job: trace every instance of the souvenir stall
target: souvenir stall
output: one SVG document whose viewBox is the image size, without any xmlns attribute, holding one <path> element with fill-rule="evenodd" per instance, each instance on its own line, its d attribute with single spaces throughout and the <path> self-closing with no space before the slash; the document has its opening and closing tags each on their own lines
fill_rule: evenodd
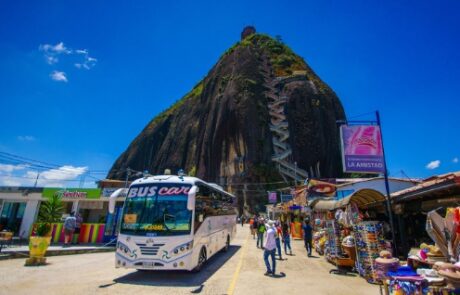
<svg viewBox="0 0 460 295">
<path fill-rule="evenodd" d="M 435 244 L 434 245 L 424 243 L 420 245 L 420 249 L 413 249 L 409 254 L 406 266 L 399 267 L 394 271 L 386 272 L 384 282 L 387 294 L 396 294 L 400 295 L 413 294 L 460 294 L 460 207 L 453 207 L 446 209 L 444 217 L 437 211 L 445 211 L 441 209 L 430 211 L 427 216 L 426 231 Z"/>
<path fill-rule="evenodd" d="M 336 201 L 326 200 L 319 201 L 314 205 L 313 210 L 315 213 L 327 211 L 325 223 L 327 242 L 326 241 L 325 254 L 327 260 L 335 264 L 343 264 L 347 266 L 354 266 L 358 273 L 368 281 L 372 283 L 378 282 L 377 271 L 375 263 L 375 259 L 379 257 L 380 250 L 391 250 L 391 244 L 384 237 L 384 232 L 388 230 L 385 224 L 385 197 L 377 191 L 370 189 L 362 189 L 345 198 Z"/>
<path fill-rule="evenodd" d="M 385 282 L 388 294 L 413 294 L 417 292 L 421 294 L 460 294 L 460 197 L 460 172 L 454 172 L 428 178 L 417 185 L 408 189 L 392 194 L 393 201 L 395 205 L 400 231 L 400 243 L 407 254 L 407 265 L 394 272 L 388 272 Z"/>
<path fill-rule="evenodd" d="M 334 210 L 336 204 L 336 200 L 323 200 L 317 199 L 309 203 L 309 204 L 313 209 L 311 213 L 313 224 L 313 246 L 318 254 L 327 256 L 326 257 L 330 262 L 341 250 L 337 251 L 338 242 L 340 234 L 337 222 L 335 221 Z"/>
</svg>

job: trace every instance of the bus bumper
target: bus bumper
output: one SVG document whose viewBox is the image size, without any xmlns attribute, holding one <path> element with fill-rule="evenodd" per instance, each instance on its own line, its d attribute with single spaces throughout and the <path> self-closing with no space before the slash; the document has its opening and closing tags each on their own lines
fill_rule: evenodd
<svg viewBox="0 0 460 295">
<path fill-rule="evenodd" d="M 135 259 L 131 259 L 124 256 L 116 252 L 115 263 L 115 268 L 130 268 L 146 270 L 191 270 L 190 266 L 192 265 L 191 260 L 192 254 L 192 250 L 190 252 L 180 257 L 171 259 L 166 261 L 165 260 L 148 258 L 142 257 Z"/>
</svg>

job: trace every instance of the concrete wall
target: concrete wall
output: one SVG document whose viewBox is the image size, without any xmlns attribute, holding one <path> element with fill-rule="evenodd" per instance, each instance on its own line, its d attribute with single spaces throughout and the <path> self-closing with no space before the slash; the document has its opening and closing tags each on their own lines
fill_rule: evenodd
<svg viewBox="0 0 460 295">
<path fill-rule="evenodd" d="M 19 237 L 27 239 L 29 236 L 30 231 L 38 213 L 39 205 L 40 202 L 37 200 L 32 200 L 27 202 L 19 233 Z"/>
</svg>

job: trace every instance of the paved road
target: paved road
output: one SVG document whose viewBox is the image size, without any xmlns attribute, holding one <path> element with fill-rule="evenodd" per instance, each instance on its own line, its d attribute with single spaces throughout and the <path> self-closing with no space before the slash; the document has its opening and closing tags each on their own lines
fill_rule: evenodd
<svg viewBox="0 0 460 295">
<path fill-rule="evenodd" d="M 217 254 L 199 274 L 175 271 L 169 272 L 139 272 L 134 270 L 114 269 L 114 253 L 85 254 L 65 256 L 48 257 L 49 265 L 41 267 L 23 267 L 24 259 L 17 259 L 0 261 L 0 294 L 103 294 L 189 294 L 193 293 L 210 294 L 307 294 L 379 294 L 378 287 L 368 284 L 361 277 L 330 275 L 328 271 L 333 267 L 321 257 L 308 258 L 304 249 L 302 241 L 293 241 L 294 256 L 288 256 L 288 260 L 278 261 L 277 272 L 282 272 L 286 275 L 275 278 L 264 276 L 265 268 L 262 256 L 262 250 L 257 249 L 247 227 L 240 228 L 229 252 Z"/>
</svg>

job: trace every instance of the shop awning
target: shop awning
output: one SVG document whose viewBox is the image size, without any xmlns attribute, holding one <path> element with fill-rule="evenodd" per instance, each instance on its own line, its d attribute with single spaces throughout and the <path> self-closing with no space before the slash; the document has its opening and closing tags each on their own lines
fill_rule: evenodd
<svg viewBox="0 0 460 295">
<path fill-rule="evenodd" d="M 314 210 L 319 211 L 328 211 L 333 210 L 337 207 L 336 206 L 337 201 L 333 200 L 318 200 L 314 206 L 313 207 Z"/>
<path fill-rule="evenodd" d="M 379 192 L 375 190 L 371 189 L 362 189 L 355 192 L 349 196 L 339 200 L 320 200 L 314 205 L 313 209 L 319 211 L 327 211 L 345 207 L 350 203 L 354 203 L 360 208 L 367 208 L 385 202 L 385 196 Z"/>
</svg>

